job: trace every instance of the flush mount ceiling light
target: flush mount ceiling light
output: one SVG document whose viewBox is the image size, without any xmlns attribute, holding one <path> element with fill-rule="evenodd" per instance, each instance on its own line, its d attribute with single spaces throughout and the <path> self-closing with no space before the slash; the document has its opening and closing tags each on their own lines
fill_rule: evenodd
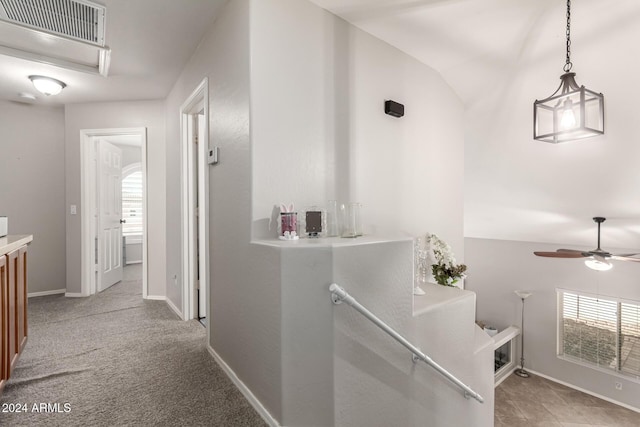
<svg viewBox="0 0 640 427">
<path fill-rule="evenodd" d="M 604 134 L 604 98 L 602 93 L 597 93 L 577 84 L 575 80 L 575 73 L 571 72 L 572 64 L 570 58 L 571 51 L 570 28 L 571 17 L 570 10 L 571 1 L 567 0 L 566 53 L 566 61 L 563 68 L 564 74 L 560 77 L 561 83 L 557 90 L 548 98 L 534 101 L 534 139 L 552 143 L 566 142 Z"/>
<path fill-rule="evenodd" d="M 48 96 L 53 95 L 59 94 L 66 85 L 65 83 L 56 79 L 44 76 L 32 75 L 28 77 L 32 82 L 35 88 L 40 92 Z"/>
</svg>

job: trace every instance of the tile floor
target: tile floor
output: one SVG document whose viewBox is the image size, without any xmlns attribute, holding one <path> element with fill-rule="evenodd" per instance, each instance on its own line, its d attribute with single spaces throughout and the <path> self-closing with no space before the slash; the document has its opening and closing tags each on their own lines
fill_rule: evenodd
<svg viewBox="0 0 640 427">
<path fill-rule="evenodd" d="M 596 426 L 603 427 L 640 427 L 640 413 L 638 413 L 534 375 L 526 379 L 512 375 L 495 389 L 495 427 L 518 427 L 522 426 L 559 427 Z"/>
</svg>

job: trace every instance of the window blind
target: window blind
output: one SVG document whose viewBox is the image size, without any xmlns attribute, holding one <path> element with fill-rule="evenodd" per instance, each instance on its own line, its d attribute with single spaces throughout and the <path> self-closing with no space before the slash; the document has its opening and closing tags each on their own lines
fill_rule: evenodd
<svg viewBox="0 0 640 427">
<path fill-rule="evenodd" d="M 614 299 L 596 297 L 563 291 L 559 291 L 559 330 L 560 336 L 558 354 L 567 360 L 576 361 L 604 369 L 636 377 L 640 376 L 640 306 L 634 303 L 618 301 Z"/>
<path fill-rule="evenodd" d="M 143 199 L 142 174 L 139 170 L 128 175 L 122 180 L 122 209 L 123 217 L 126 221 L 122 226 L 123 236 L 141 235 L 143 230 Z"/>
<path fill-rule="evenodd" d="M 621 372 L 635 376 L 640 376 L 640 306 L 635 304 L 621 303 L 620 328 L 620 332 L 621 336 L 620 343 Z"/>
</svg>

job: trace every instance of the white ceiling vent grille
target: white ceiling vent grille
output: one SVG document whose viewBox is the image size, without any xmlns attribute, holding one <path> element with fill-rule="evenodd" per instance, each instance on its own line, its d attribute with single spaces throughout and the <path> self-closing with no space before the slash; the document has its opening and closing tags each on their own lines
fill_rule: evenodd
<svg viewBox="0 0 640 427">
<path fill-rule="evenodd" d="M 105 42 L 104 36 L 105 30 L 105 7 L 88 1 L 80 0 L 0 0 L 0 19 L 9 22 L 90 43 L 99 46 L 104 46 Z"/>
</svg>

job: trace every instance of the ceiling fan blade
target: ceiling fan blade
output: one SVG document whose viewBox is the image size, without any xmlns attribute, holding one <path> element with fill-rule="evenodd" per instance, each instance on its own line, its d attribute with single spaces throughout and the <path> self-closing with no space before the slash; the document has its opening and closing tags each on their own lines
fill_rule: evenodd
<svg viewBox="0 0 640 427">
<path fill-rule="evenodd" d="M 635 256 L 640 255 L 640 253 L 633 253 L 629 254 L 612 254 L 613 256 L 622 257 L 631 257 Z"/>
<path fill-rule="evenodd" d="M 586 252 L 584 251 L 570 249 L 557 249 L 557 252 L 568 253 L 577 253 L 582 254 Z"/>
<path fill-rule="evenodd" d="M 566 258 L 583 258 L 585 257 L 582 252 L 578 251 L 564 252 L 542 252 L 536 251 L 533 253 L 537 256 L 545 257 Z"/>
<path fill-rule="evenodd" d="M 640 258 L 634 258 L 626 256 L 619 255 L 616 255 L 612 256 L 612 259 L 621 261 L 625 261 L 640 262 Z"/>
</svg>

